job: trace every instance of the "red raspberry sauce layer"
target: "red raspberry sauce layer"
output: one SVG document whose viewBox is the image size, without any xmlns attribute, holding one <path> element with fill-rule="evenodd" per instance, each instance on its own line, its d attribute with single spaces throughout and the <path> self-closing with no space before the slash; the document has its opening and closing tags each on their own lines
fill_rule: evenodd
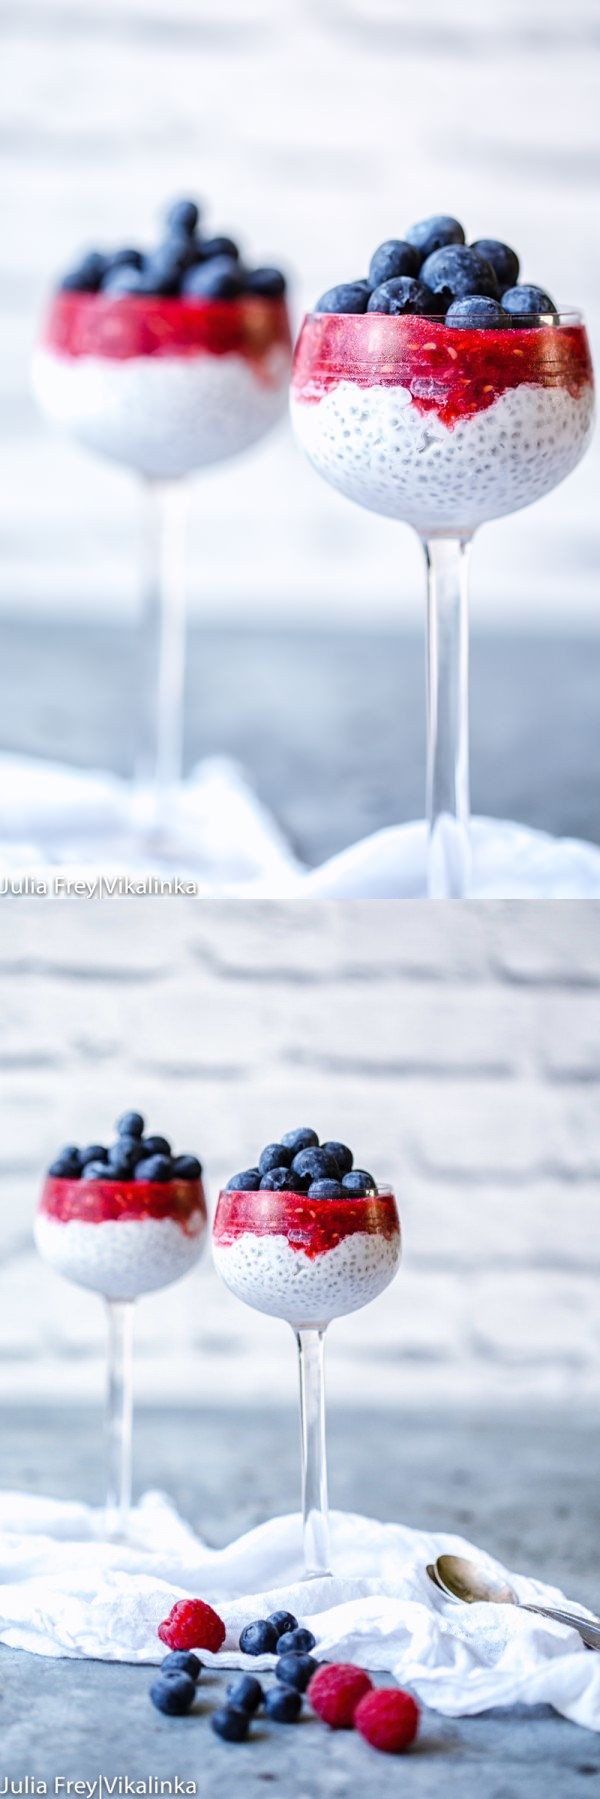
<svg viewBox="0 0 600 1799">
<path fill-rule="evenodd" d="M 400 1227 L 395 1198 L 391 1190 L 382 1190 L 377 1196 L 344 1200 L 316 1200 L 289 1192 L 248 1192 L 225 1191 L 220 1194 L 213 1230 L 215 1242 L 225 1247 L 232 1244 L 246 1231 L 257 1236 L 276 1235 L 285 1236 L 292 1250 L 303 1250 L 311 1260 L 332 1248 L 345 1238 L 359 1232 L 391 1238 L 399 1233 Z"/>
<path fill-rule="evenodd" d="M 42 346 L 68 358 L 91 356 L 121 361 L 136 357 L 159 356 L 195 357 L 202 354 L 217 356 L 234 353 L 257 365 L 275 345 L 291 352 L 291 334 L 285 301 L 251 296 L 225 301 L 129 296 L 111 299 L 108 295 L 64 292 L 53 297 L 42 330 Z"/>
<path fill-rule="evenodd" d="M 169 1219 L 178 1224 L 186 1236 L 197 1236 L 197 1225 L 193 1228 L 190 1223 L 193 1214 L 200 1212 L 206 1222 L 206 1205 L 202 1182 L 176 1180 L 166 1183 L 134 1181 L 73 1180 L 48 1176 L 44 1185 L 39 1209 L 54 1220 L 65 1224 L 74 1221 L 95 1225 L 110 1222 L 151 1219 Z"/>
<path fill-rule="evenodd" d="M 292 388 L 295 399 L 304 403 L 317 402 L 344 380 L 363 388 L 374 386 L 402 386 L 410 391 L 414 404 L 422 412 L 435 411 L 447 427 L 490 406 L 505 391 L 525 383 L 567 390 L 576 397 L 594 378 L 586 331 L 580 324 L 492 330 L 454 329 L 439 321 L 404 316 L 368 315 L 309 315 L 304 322 L 295 353 Z"/>
</svg>

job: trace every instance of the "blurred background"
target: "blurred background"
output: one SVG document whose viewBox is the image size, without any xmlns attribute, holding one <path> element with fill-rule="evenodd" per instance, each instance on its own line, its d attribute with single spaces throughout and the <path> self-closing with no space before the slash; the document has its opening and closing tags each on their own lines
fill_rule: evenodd
<svg viewBox="0 0 600 1799">
<path fill-rule="evenodd" d="M 105 1325 L 101 1300 L 61 1280 L 37 1256 L 30 1231 L 44 1170 L 63 1142 L 110 1140 L 111 1126 L 124 1109 L 141 1108 L 156 1131 L 203 1158 L 211 1212 L 221 1185 L 285 1130 L 303 1124 L 352 1144 L 357 1162 L 396 1189 L 404 1230 L 404 1263 L 395 1282 L 374 1305 L 330 1327 L 328 1355 L 332 1403 L 427 1415 L 441 1409 L 575 1412 L 600 1401 L 598 1182 L 600 1178 L 600 944 L 597 906 L 585 905 L 402 906 L 373 903 L 230 904 L 159 899 L 105 901 L 4 900 L 0 975 L 3 1034 L 0 1136 L 0 1363 L 4 1400 L 24 1412 L 39 1403 L 100 1402 Z M 140 1300 L 137 1310 L 136 1388 L 140 1403 L 221 1409 L 284 1406 L 293 1431 L 296 1377 L 292 1331 L 235 1301 L 220 1283 L 207 1256 L 196 1271 L 176 1286 Z"/>
<path fill-rule="evenodd" d="M 7 0 L 2 13 L 1 93 L 5 212 L 0 257 L 0 535 L 0 747 L 127 770 L 129 750 L 125 721 L 135 677 L 139 501 L 134 477 L 53 436 L 37 414 L 27 381 L 31 349 L 49 286 L 81 247 L 149 239 L 165 201 L 181 193 L 198 194 L 213 228 L 237 234 L 256 260 L 281 262 L 290 273 L 295 321 L 329 283 L 364 271 L 373 246 L 423 214 L 446 209 L 463 217 L 468 237 L 498 234 L 520 250 L 524 274 L 585 311 L 596 342 L 600 323 L 600 266 L 594 221 L 600 162 L 597 101 L 600 43 L 595 0 L 493 0 L 483 11 L 475 0 L 423 0 L 417 16 L 407 0 L 252 0 Z M 366 830 L 423 812 L 423 573 L 420 548 L 409 530 L 355 508 L 324 485 L 304 461 L 286 426 L 252 453 L 193 483 L 190 536 L 190 646 L 187 763 L 214 747 L 240 756 L 304 856 L 313 862 Z M 474 548 L 473 796 L 475 809 L 600 840 L 597 446 L 567 483 L 534 509 L 485 528 Z"/>
</svg>

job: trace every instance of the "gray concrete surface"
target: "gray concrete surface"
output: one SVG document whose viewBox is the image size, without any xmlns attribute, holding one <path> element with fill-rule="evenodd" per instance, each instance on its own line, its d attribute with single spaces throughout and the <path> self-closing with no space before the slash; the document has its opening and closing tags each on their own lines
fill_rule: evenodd
<svg viewBox="0 0 600 1799">
<path fill-rule="evenodd" d="M 350 1733 L 329 1734 L 310 1716 L 296 1729 L 260 1725 L 244 1747 L 228 1747 L 215 1739 L 206 1719 L 225 1689 L 223 1678 L 204 1677 L 194 1712 L 185 1720 L 166 1720 L 153 1710 L 147 1698 L 148 1674 L 144 1669 L 38 1658 L 5 1648 L 0 1651 L 0 1772 L 12 1779 L 92 1778 L 96 1775 L 196 1779 L 199 1799 L 220 1799 L 241 1791 L 255 1799 L 269 1786 L 292 1799 L 342 1799 L 358 1790 L 386 1798 L 401 1791 L 419 1799 L 450 1795 L 454 1799 L 576 1799 L 595 1790 L 600 1774 L 600 1739 L 542 1708 L 493 1711 L 470 1720 L 450 1720 L 425 1711 L 418 1749 L 402 1762 L 378 1755 Z M 442 1526 L 471 1534 L 510 1564 L 560 1580 L 571 1594 L 600 1606 L 596 1550 L 599 1467 L 597 1418 L 562 1410 L 490 1417 L 449 1408 L 416 1416 L 390 1408 L 383 1417 L 359 1408 L 352 1416 L 335 1407 L 330 1414 L 330 1469 L 333 1502 L 432 1528 Z M 296 1506 L 298 1470 L 297 1425 L 292 1402 L 276 1414 L 261 1407 L 258 1403 L 221 1414 L 199 1407 L 192 1423 L 189 1412 L 146 1410 L 137 1419 L 135 1435 L 136 1489 L 160 1483 L 208 1538 L 219 1543 L 272 1512 Z M 102 1484 L 101 1439 L 94 1410 L 50 1408 L 0 1413 L 1 1484 L 98 1499 Z"/>
<path fill-rule="evenodd" d="M 314 864 L 378 827 L 424 814 L 424 647 L 418 632 L 366 633 L 196 629 L 190 632 L 186 732 L 186 765 L 215 750 L 238 757 L 303 859 Z M 600 636 L 481 633 L 474 629 L 472 659 L 472 801 L 474 812 L 512 818 L 549 831 L 600 842 Z M 136 635 L 129 627 L 39 623 L 0 621 L 0 747 L 128 773 L 131 764 L 136 684 Z"/>
</svg>

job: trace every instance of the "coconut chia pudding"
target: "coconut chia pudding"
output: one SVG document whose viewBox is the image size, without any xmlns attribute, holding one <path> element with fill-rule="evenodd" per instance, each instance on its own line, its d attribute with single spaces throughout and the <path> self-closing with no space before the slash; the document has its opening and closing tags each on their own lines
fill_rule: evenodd
<svg viewBox="0 0 600 1799">
<path fill-rule="evenodd" d="M 330 1320 L 361 1308 L 375 1298 L 393 1279 L 400 1260 L 400 1229 L 395 1199 L 390 1189 L 378 1189 L 369 1173 L 353 1169 L 351 1152 L 343 1145 L 301 1141 L 315 1132 L 293 1132 L 263 1152 L 258 1167 L 233 1177 L 219 1199 L 213 1232 L 213 1253 L 218 1272 L 237 1297 L 259 1310 L 282 1319 L 297 1328 L 325 1326 Z M 282 1154 L 289 1158 L 282 1163 L 271 1159 Z"/>
<path fill-rule="evenodd" d="M 173 1157 L 165 1138 L 144 1137 L 139 1114 L 125 1114 L 121 1125 L 139 1120 L 142 1130 L 136 1134 L 120 1128 L 117 1143 L 107 1150 L 100 1144 L 81 1150 L 72 1145 L 63 1150 L 48 1170 L 35 1223 L 36 1244 L 42 1256 L 60 1273 L 79 1285 L 93 1289 L 109 1300 L 134 1300 L 137 1296 L 167 1286 L 190 1270 L 200 1256 L 207 1227 L 206 1203 L 201 1179 L 201 1166 L 195 1156 Z"/>
<path fill-rule="evenodd" d="M 363 506 L 411 524 L 423 535 L 469 535 L 481 523 L 531 504 L 562 481 L 578 463 L 589 441 L 593 418 L 593 373 L 585 329 L 577 312 L 560 312 L 545 288 L 519 281 L 520 260 L 510 245 L 488 237 L 467 245 L 460 221 L 442 214 L 410 226 L 402 239 L 388 239 L 373 252 L 366 277 L 328 289 L 305 320 L 296 350 L 291 401 L 295 431 L 314 466 L 332 485 Z"/>
<path fill-rule="evenodd" d="M 92 251 L 64 277 L 49 307 L 31 369 L 34 389 L 43 411 L 84 445 L 151 478 L 174 479 L 243 451 L 269 431 L 285 411 L 291 360 L 291 343 L 283 274 L 275 268 L 246 268 L 234 239 L 207 236 L 200 227 L 198 207 L 191 201 L 180 201 L 168 211 L 164 239 L 150 252 L 124 248 L 110 253 Z"/>
</svg>

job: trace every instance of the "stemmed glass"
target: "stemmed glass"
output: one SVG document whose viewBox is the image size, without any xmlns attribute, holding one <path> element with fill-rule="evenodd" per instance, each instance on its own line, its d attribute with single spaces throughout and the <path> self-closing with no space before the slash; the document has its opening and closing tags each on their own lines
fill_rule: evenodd
<svg viewBox="0 0 600 1799">
<path fill-rule="evenodd" d="M 143 479 L 147 513 L 145 591 L 136 690 L 139 718 L 136 769 L 141 824 L 164 824 L 168 817 L 167 797 L 182 777 L 185 658 L 185 558 L 184 537 L 186 477 L 240 453 L 259 441 L 285 413 L 291 360 L 291 335 L 285 299 L 250 293 L 232 299 L 61 291 L 51 299 L 33 361 L 33 387 L 44 414 L 88 448 L 135 471 Z"/>
<path fill-rule="evenodd" d="M 303 1538 L 306 1577 L 330 1574 L 324 1380 L 324 1337 L 329 1322 L 369 1304 L 394 1279 L 401 1253 L 400 1225 L 394 1194 L 387 1188 L 360 1199 L 316 1200 L 293 1191 L 226 1191 L 220 1194 L 213 1230 L 213 1255 L 218 1272 L 236 1297 L 258 1310 L 286 1321 L 294 1331 L 299 1352 Z"/>
<path fill-rule="evenodd" d="M 443 317 L 366 314 L 311 314 L 305 319 L 296 349 L 292 385 L 292 415 L 297 437 L 319 474 L 359 505 L 412 525 L 424 545 L 428 577 L 427 814 L 429 825 L 428 892 L 434 898 L 461 898 L 468 892 L 470 876 L 469 807 L 467 570 L 470 545 L 478 525 L 533 503 L 565 478 L 585 453 L 593 421 L 593 375 L 587 336 L 579 312 L 565 312 L 539 320 L 513 318 L 509 328 L 449 327 Z"/>
<path fill-rule="evenodd" d="M 126 1536 L 131 1502 L 132 1468 L 133 1338 L 134 1303 L 140 1295 L 166 1287 L 192 1269 L 203 1251 L 207 1226 L 206 1202 L 201 1179 L 172 1179 L 160 1182 L 138 1179 L 69 1178 L 47 1175 L 35 1219 L 35 1239 L 41 1256 L 70 1281 L 100 1294 L 105 1299 L 108 1325 L 107 1358 L 106 1446 L 107 1474 L 105 1529 L 109 1538 Z"/>
</svg>

